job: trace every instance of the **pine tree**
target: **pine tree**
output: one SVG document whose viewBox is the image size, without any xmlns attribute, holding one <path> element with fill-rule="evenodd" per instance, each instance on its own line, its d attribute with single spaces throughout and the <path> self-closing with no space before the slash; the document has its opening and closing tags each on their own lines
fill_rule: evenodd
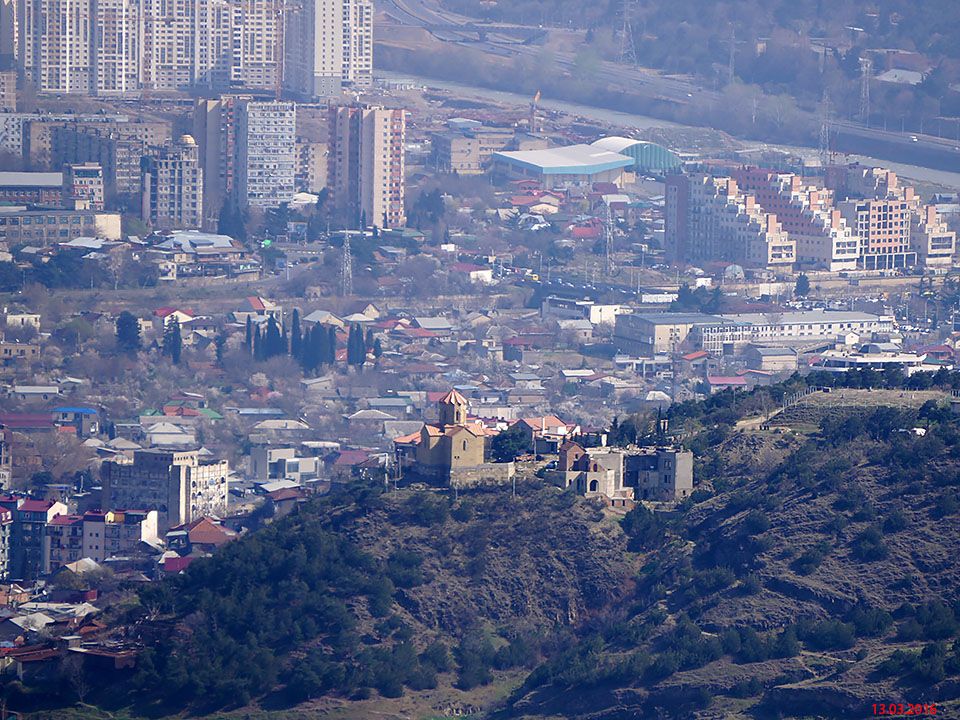
<svg viewBox="0 0 960 720">
<path fill-rule="evenodd" d="M 246 321 L 246 326 L 245 345 L 249 354 L 253 351 L 253 326 L 252 319 L 250 315 L 248 315 Z"/>
<path fill-rule="evenodd" d="M 118 349 L 129 354 L 134 354 L 141 349 L 142 345 L 139 322 L 135 316 L 127 311 L 123 311 L 119 316 L 116 322 L 116 336 Z"/>
<path fill-rule="evenodd" d="M 179 321 L 174 315 L 166 325 L 164 333 L 162 345 L 164 354 L 170 357 L 174 365 L 179 364 L 182 350 L 182 339 Z"/>
<path fill-rule="evenodd" d="M 300 317 L 298 309 L 293 309 L 290 350 L 291 356 L 296 359 L 300 358 L 303 351 L 302 347 L 303 343 L 300 324 Z"/>
</svg>

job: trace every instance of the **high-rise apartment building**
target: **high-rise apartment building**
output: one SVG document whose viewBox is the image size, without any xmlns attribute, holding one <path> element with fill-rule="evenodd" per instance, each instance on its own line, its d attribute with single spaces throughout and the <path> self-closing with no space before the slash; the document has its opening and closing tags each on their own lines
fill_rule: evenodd
<svg viewBox="0 0 960 720">
<path fill-rule="evenodd" d="M 352 106 L 331 108 L 329 166 L 328 179 L 336 207 L 353 222 L 383 228 L 401 228 L 406 222 L 404 203 L 405 177 L 404 147 L 405 137 L 405 110 Z"/>
<path fill-rule="evenodd" d="M 774 214 L 764 211 L 752 194 L 744 192 L 733 178 L 698 174 L 694 175 L 674 175 L 667 178 L 666 201 L 665 244 L 668 257 L 677 263 L 699 263 L 715 261 L 725 261 L 751 267 L 790 268 L 796 260 L 796 241 L 790 238 Z"/>
<path fill-rule="evenodd" d="M 175 229 L 197 229 L 201 227 L 203 216 L 203 172 L 200 167 L 198 147 L 191 135 L 183 135 L 177 143 L 157 148 L 142 159 L 141 190 L 141 218 L 155 228 L 164 230 Z"/>
<path fill-rule="evenodd" d="M 233 0 L 234 11 L 232 28 L 233 40 L 233 51 L 231 69 L 231 86 L 236 87 L 274 89 L 279 87 L 282 66 L 280 34 L 283 30 L 280 18 L 281 0 Z"/>
<path fill-rule="evenodd" d="M 237 105 L 236 124 L 236 173 L 235 194 L 239 206 L 264 209 L 275 208 L 292 199 L 295 191 L 296 153 L 296 106 L 291 102 L 264 102 L 242 99 Z"/>
<path fill-rule="evenodd" d="M 94 24 L 92 58 L 95 63 L 95 76 L 92 82 L 91 93 L 106 96 L 139 92 L 142 82 L 142 68 L 141 55 L 143 51 L 144 35 L 143 17 L 140 2 L 136 0 L 96 0 L 93 4 Z"/>
<path fill-rule="evenodd" d="M 6 53 L 15 52 L 21 58 L 27 80 L 42 94 L 87 94 L 114 95 L 137 92 L 143 89 L 155 91 L 201 88 L 224 90 L 234 86 L 275 90 L 279 83 L 282 66 L 281 0 L 25 0 L 20 4 L 0 0 L 0 70 Z"/>
<path fill-rule="evenodd" d="M 284 83 L 288 90 L 306 98 L 329 97 L 339 95 L 343 87 L 367 87 L 372 83 L 373 31 L 373 0 L 300 0 L 287 9 L 284 42 Z"/>
<path fill-rule="evenodd" d="M 342 80 L 345 85 L 352 88 L 365 88 L 372 85 L 373 61 L 373 19 L 374 9 L 372 0 L 344 0 L 343 5 L 344 20 L 343 25 L 343 59 Z"/>
<path fill-rule="evenodd" d="M 211 230 L 215 229 L 218 216 L 226 199 L 234 197 L 236 173 L 236 125 L 237 103 L 242 100 L 251 100 L 252 96 L 223 96 L 215 100 L 200 99 L 195 102 L 193 116 L 193 137 L 198 143 L 200 162 L 203 173 L 204 227 Z"/>
<path fill-rule="evenodd" d="M 200 456 L 198 451 L 176 451 L 158 449 L 136 451 L 132 460 L 125 458 L 104 462 L 102 466 L 104 504 L 110 507 L 132 507 L 158 511 L 158 527 L 160 531 L 210 515 L 222 516 L 227 508 L 229 466 L 227 460 L 211 460 Z"/>
<path fill-rule="evenodd" d="M 93 52 L 96 21 L 92 0 L 24 0 L 21 26 L 23 31 L 22 63 L 26 79 L 42 93 L 69 95 L 74 94 L 86 95 L 92 93 L 95 87 L 96 65 Z"/>
<path fill-rule="evenodd" d="M 20 56 L 21 21 L 21 3 L 17 0 L 0 0 L 0 69 L 15 69 Z"/>
</svg>

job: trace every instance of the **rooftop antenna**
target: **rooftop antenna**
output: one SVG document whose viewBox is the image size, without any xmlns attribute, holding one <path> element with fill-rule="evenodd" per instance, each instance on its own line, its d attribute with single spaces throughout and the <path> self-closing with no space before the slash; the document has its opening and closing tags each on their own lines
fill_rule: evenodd
<svg viewBox="0 0 960 720">
<path fill-rule="evenodd" d="M 869 125 L 870 109 L 870 83 L 872 71 L 872 60 L 868 57 L 861 57 L 859 61 L 860 65 L 861 73 L 860 104 L 859 111 L 860 119 Z"/>
<path fill-rule="evenodd" d="M 619 62 L 634 65 L 638 62 L 631 19 L 632 12 L 633 0 L 623 0 L 622 9 L 622 21 L 619 56 Z"/>
<path fill-rule="evenodd" d="M 352 259 L 349 230 L 345 230 L 344 235 L 341 265 L 341 292 L 342 296 L 349 296 L 353 294 Z"/>
</svg>

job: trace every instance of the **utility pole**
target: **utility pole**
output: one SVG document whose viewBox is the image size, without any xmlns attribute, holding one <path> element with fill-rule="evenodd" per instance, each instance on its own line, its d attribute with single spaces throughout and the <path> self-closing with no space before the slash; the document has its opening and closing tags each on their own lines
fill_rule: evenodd
<svg viewBox="0 0 960 720">
<path fill-rule="evenodd" d="M 613 241 L 613 225 L 612 208 L 608 201 L 606 208 L 606 215 L 604 225 L 605 247 L 605 273 L 608 279 L 612 270 L 611 261 L 611 256 Z"/>
</svg>

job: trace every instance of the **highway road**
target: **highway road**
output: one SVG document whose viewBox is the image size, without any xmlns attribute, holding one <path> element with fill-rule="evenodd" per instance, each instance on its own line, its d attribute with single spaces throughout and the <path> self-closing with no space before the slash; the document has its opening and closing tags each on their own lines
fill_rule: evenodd
<svg viewBox="0 0 960 720">
<path fill-rule="evenodd" d="M 539 33 L 541 28 L 502 24 L 487 24 L 444 10 L 430 0 L 377 0 L 379 10 L 400 26 L 424 28 L 440 40 L 459 43 L 499 56 L 537 58 L 542 52 L 538 45 L 527 43 L 520 39 L 523 31 Z M 700 87 L 690 79 L 665 75 L 653 70 L 632 67 L 602 60 L 596 72 L 598 81 L 617 86 L 627 85 L 631 90 L 644 92 L 654 99 L 685 104 L 695 97 L 700 101 L 719 101 L 720 94 Z M 573 73 L 576 55 L 568 52 L 552 52 L 553 59 L 563 70 Z"/>
<path fill-rule="evenodd" d="M 399 26 L 424 28 L 440 40 L 465 45 L 499 57 L 525 57 L 536 60 L 542 53 L 541 46 L 523 41 L 525 31 L 528 38 L 543 31 L 540 27 L 484 23 L 443 9 L 436 0 L 376 0 L 378 9 Z M 832 128 L 834 150 L 839 152 L 860 154 L 955 173 L 960 172 L 960 141 L 943 140 L 929 135 L 890 132 L 847 122 L 834 122 Z M 656 101 L 664 101 L 678 105 L 694 103 L 701 105 L 722 102 L 721 93 L 700 86 L 692 78 L 665 75 L 654 70 L 634 67 L 602 60 L 595 71 L 597 82 L 647 96 Z M 575 73 L 575 53 L 552 52 L 551 57 L 563 72 Z M 811 116 L 811 124 L 817 120 Z"/>
</svg>

